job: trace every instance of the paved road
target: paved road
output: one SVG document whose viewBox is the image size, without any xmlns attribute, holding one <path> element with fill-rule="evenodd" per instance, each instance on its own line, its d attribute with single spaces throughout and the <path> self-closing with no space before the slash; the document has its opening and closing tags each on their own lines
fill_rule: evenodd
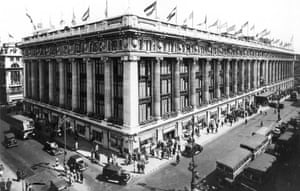
<svg viewBox="0 0 300 191">
<path fill-rule="evenodd" d="M 214 141 L 204 147 L 204 151 L 196 157 L 197 170 L 200 174 L 201 177 L 206 178 L 209 183 L 214 183 L 213 178 L 214 180 L 213 173 L 215 169 L 215 161 L 220 158 L 221 158 L 234 149 L 239 146 L 240 143 L 248 139 L 255 130 L 259 129 L 261 120 L 263 120 L 265 125 L 271 125 L 276 123 L 277 115 L 273 113 L 273 110 L 269 110 L 267 116 L 263 115 L 259 115 L 249 121 L 247 125 L 242 125 L 236 128 Z M 146 176 L 136 182 L 132 185 L 123 190 L 155 190 L 165 191 L 173 189 L 177 189 L 178 190 L 190 185 L 191 177 L 191 173 L 187 169 L 190 159 L 183 158 L 178 166 L 175 166 L 171 164 L 160 170 Z M 288 119 L 291 117 L 296 115 L 300 109 L 299 107 L 295 107 L 291 105 L 291 102 L 285 102 L 285 108 L 281 111 L 281 115 L 282 119 Z"/>
<path fill-rule="evenodd" d="M 98 165 L 92 164 L 87 159 L 83 159 L 90 165 L 88 169 L 85 173 L 85 181 L 84 185 L 80 184 L 75 184 L 70 190 L 103 190 L 107 191 L 120 190 L 156 190 L 165 191 L 173 189 L 178 190 L 190 185 L 191 173 L 187 169 L 190 159 L 184 158 L 182 157 L 179 165 L 169 164 L 159 170 L 138 179 L 133 179 L 128 186 L 121 186 L 111 183 L 107 183 L 97 179 L 98 175 L 101 174 L 101 169 Z M 239 146 L 240 142 L 246 140 L 251 134 L 251 133 L 259 128 L 260 121 L 263 120 L 265 125 L 270 125 L 276 123 L 277 115 L 271 110 L 269 110 L 267 115 L 260 115 L 250 120 L 247 125 L 242 125 L 236 128 L 214 141 L 204 147 L 204 151 L 200 155 L 196 157 L 197 169 L 201 177 L 206 178 L 208 182 L 213 184 L 213 173 L 215 169 L 215 161 L 224 156 L 229 152 Z M 42 150 L 42 144 L 35 140 L 28 140 L 24 141 L 19 141 L 19 146 L 11 149 L 5 149 L 2 144 L 0 147 L 1 159 L 13 169 L 22 168 L 30 175 L 37 174 L 45 170 L 49 176 L 45 177 L 45 182 L 47 182 L 54 176 L 58 175 L 59 173 L 50 168 L 54 163 L 55 157 L 51 156 Z M 298 108 L 291 106 L 291 102 L 285 102 L 285 108 L 282 110 L 281 115 L 283 119 L 287 119 L 295 115 L 299 110 L 299 106 Z M 0 141 L 3 142 L 3 131 L 7 130 L 10 127 L 4 121 L 0 120 Z M 30 167 L 37 164 L 41 164 L 40 166 L 34 169 Z M 63 160 L 63 154 L 59 157 L 61 164 Z M 75 152 L 69 151 L 67 158 Z M 49 166 L 45 164 L 49 162 Z"/>
</svg>

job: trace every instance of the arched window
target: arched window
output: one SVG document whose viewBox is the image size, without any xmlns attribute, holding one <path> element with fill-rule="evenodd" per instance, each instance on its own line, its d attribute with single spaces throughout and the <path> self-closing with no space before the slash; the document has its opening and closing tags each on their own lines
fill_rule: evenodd
<svg viewBox="0 0 300 191">
<path fill-rule="evenodd" d="M 14 62 L 11 66 L 11 68 L 19 68 L 19 64 L 15 63 Z"/>
</svg>

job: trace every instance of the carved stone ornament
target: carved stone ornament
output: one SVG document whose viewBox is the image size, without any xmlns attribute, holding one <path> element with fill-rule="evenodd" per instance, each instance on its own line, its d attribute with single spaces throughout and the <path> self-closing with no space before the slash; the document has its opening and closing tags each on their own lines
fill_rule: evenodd
<svg viewBox="0 0 300 191">
<path fill-rule="evenodd" d="M 196 44 L 194 47 L 194 52 L 198 52 L 198 46 Z"/>
<path fill-rule="evenodd" d="M 132 42 L 132 43 L 133 48 L 136 48 L 138 44 L 138 40 L 137 39 L 133 39 Z"/>
<path fill-rule="evenodd" d="M 158 49 L 161 50 L 163 46 L 163 44 L 164 43 L 160 42 L 158 44 Z"/>
<path fill-rule="evenodd" d="M 181 51 L 182 51 L 182 48 L 183 50 L 182 44 L 178 44 L 178 50 Z"/>
<path fill-rule="evenodd" d="M 126 49 L 128 48 L 128 39 L 123 39 L 123 48 Z"/>
</svg>

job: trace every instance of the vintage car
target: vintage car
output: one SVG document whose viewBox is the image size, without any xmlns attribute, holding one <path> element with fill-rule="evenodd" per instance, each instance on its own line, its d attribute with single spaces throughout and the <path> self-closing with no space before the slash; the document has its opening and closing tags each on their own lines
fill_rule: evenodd
<svg viewBox="0 0 300 191">
<path fill-rule="evenodd" d="M 129 181 L 131 177 L 130 173 L 124 170 L 119 166 L 110 164 L 108 164 L 103 168 L 102 175 L 103 180 L 108 181 L 116 182 L 122 185 L 126 185 Z"/>
<path fill-rule="evenodd" d="M 57 179 L 51 180 L 50 185 L 50 189 L 48 190 L 53 191 L 65 191 L 69 190 L 68 188 L 68 184 L 65 180 L 60 178 L 55 178 Z"/>
<path fill-rule="evenodd" d="M 4 143 L 7 148 L 9 148 L 14 147 L 18 145 L 16 140 L 15 138 L 15 134 L 13 133 L 6 133 L 4 136 Z"/>
<path fill-rule="evenodd" d="M 186 145 L 184 151 L 182 153 L 183 156 L 188 157 L 192 157 L 193 155 L 197 155 L 201 153 L 203 149 L 203 147 L 201 145 L 194 143 L 194 147 L 192 144 L 193 143 L 190 143 Z"/>
<path fill-rule="evenodd" d="M 85 170 L 89 167 L 88 166 L 84 161 L 82 157 L 78 155 L 74 155 L 70 157 L 67 163 L 67 164 L 72 172 L 72 170 L 75 170 L 83 171 Z"/>
<path fill-rule="evenodd" d="M 59 148 L 57 143 L 53 142 L 47 141 L 44 146 L 44 150 L 50 154 L 55 156 L 58 155 L 62 154 L 63 152 L 63 150 Z"/>
</svg>

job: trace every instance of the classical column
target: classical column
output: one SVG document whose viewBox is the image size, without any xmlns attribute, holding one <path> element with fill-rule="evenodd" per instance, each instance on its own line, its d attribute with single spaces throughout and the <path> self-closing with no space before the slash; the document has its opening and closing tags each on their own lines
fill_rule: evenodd
<svg viewBox="0 0 300 191">
<path fill-rule="evenodd" d="M 64 64 L 63 59 L 57 59 L 58 65 L 59 69 L 58 67 L 59 73 L 59 103 L 60 107 L 64 107 L 65 103 L 65 75 Z"/>
<path fill-rule="evenodd" d="M 174 77 L 174 102 L 175 110 L 176 112 L 180 112 L 180 63 L 182 62 L 182 58 L 180 57 L 178 57 L 175 64 Z"/>
<path fill-rule="evenodd" d="M 78 107 L 78 84 L 79 86 L 78 81 L 79 77 L 78 70 L 78 63 L 76 59 L 72 58 L 70 59 L 69 60 L 71 64 L 72 72 L 72 109 L 73 111 L 77 109 Z"/>
<path fill-rule="evenodd" d="M 49 69 L 49 102 L 53 104 L 54 100 L 54 73 L 53 75 L 54 71 L 54 67 L 53 64 L 54 64 L 52 60 L 48 59 L 50 60 L 47 60 Z"/>
<path fill-rule="evenodd" d="M 247 90 L 250 90 L 251 88 L 251 60 L 248 60 L 246 61 L 247 65 L 246 63 L 247 69 Z"/>
<path fill-rule="evenodd" d="M 269 70 L 269 66 L 268 68 L 269 62 L 269 60 L 266 60 L 265 63 L 265 69 L 266 67 L 265 72 L 266 70 L 265 75 L 265 83 L 266 85 L 269 84 L 269 79 L 268 81 L 269 75 L 268 76 L 269 72 L 268 74 Z"/>
<path fill-rule="evenodd" d="M 104 115 L 106 121 L 107 120 L 112 117 L 112 63 L 110 58 L 106 57 L 103 57 L 101 58 L 104 63 L 104 90 L 105 88 L 104 97 L 104 104 L 105 111 Z"/>
<path fill-rule="evenodd" d="M 93 90 L 94 85 L 93 80 L 93 72 L 94 60 L 89 58 L 84 59 L 85 63 L 86 61 L 86 65 L 87 81 L 86 79 L 87 87 L 86 85 L 87 89 L 86 91 L 87 95 L 87 113 L 91 113 L 94 112 L 94 102 L 93 97 L 94 99 L 93 93 L 94 95 Z"/>
<path fill-rule="evenodd" d="M 33 99 L 38 100 L 37 87 L 37 69 L 36 71 L 37 64 L 35 60 L 31 62 L 31 75 L 32 91 L 32 95 Z"/>
<path fill-rule="evenodd" d="M 24 76 L 23 80 L 23 84 L 24 88 L 23 86 L 24 96 L 26 98 L 28 98 L 28 70 L 27 72 L 28 68 L 28 64 L 27 60 L 22 61 L 24 62 L 23 67 L 23 75 L 24 73 L 23 77 Z"/>
<path fill-rule="evenodd" d="M 45 68 L 44 64 L 45 64 L 43 60 L 39 60 L 38 65 L 39 63 L 39 99 L 40 101 L 44 101 L 45 96 L 44 94 L 45 92 L 44 87 L 45 89 L 44 77 L 45 73 L 44 75 L 44 66 Z"/>
<path fill-rule="evenodd" d="M 196 89 L 197 85 L 196 74 L 197 68 L 196 68 L 198 64 L 198 58 L 194 58 L 192 64 L 191 62 L 191 67 L 190 74 L 191 72 L 190 79 L 190 98 L 191 102 L 190 102 L 192 107 L 195 109 L 196 107 Z"/>
<path fill-rule="evenodd" d="M 221 59 L 217 59 L 215 63 L 216 65 L 215 69 L 217 70 L 214 71 L 215 75 L 215 95 L 218 100 L 221 97 L 220 92 L 220 77 L 221 63 Z"/>
<path fill-rule="evenodd" d="M 257 66 L 257 87 L 260 88 L 260 71 L 261 65 L 260 60 L 256 60 Z"/>
<path fill-rule="evenodd" d="M 123 115 L 124 125 L 125 127 L 134 128 L 138 127 L 138 119 L 139 113 L 138 106 L 139 108 L 138 81 L 138 59 L 140 59 L 136 56 L 125 56 L 123 57 L 122 57 L 124 69 L 123 78 Z"/>
<path fill-rule="evenodd" d="M 254 83 L 252 85 L 255 90 L 257 87 L 257 60 L 253 60 L 253 71 L 250 73 L 253 75 L 253 79 L 252 83 Z"/>
<path fill-rule="evenodd" d="M 228 97 L 230 96 L 230 59 L 226 59 L 225 62 L 225 81 L 224 88 L 225 96 Z"/>
<path fill-rule="evenodd" d="M 237 94 L 238 90 L 238 78 L 237 74 L 238 68 L 238 61 L 236 60 L 232 60 L 233 64 L 233 93 L 236 94 Z"/>
<path fill-rule="evenodd" d="M 154 78 L 153 85 L 153 89 L 154 97 L 153 95 L 154 107 L 154 115 L 155 119 L 160 119 L 161 115 L 161 94 L 160 89 L 161 79 L 160 81 L 161 72 L 160 74 L 161 63 L 163 59 L 164 58 L 158 57 L 157 57 L 154 62 L 153 64 Z"/>
<path fill-rule="evenodd" d="M 245 79 L 245 64 L 244 60 L 240 60 L 239 64 L 241 65 L 240 78 L 240 83 L 241 81 L 240 87 L 240 91 L 243 92 L 244 92 L 244 89 L 245 85 L 244 87 Z"/>
<path fill-rule="evenodd" d="M 209 66 L 211 59 L 206 58 L 208 59 L 204 60 L 203 65 L 202 75 L 203 77 L 202 83 L 203 83 L 202 85 L 203 89 L 202 87 L 203 101 L 204 103 L 208 103 L 209 101 Z"/>
</svg>

